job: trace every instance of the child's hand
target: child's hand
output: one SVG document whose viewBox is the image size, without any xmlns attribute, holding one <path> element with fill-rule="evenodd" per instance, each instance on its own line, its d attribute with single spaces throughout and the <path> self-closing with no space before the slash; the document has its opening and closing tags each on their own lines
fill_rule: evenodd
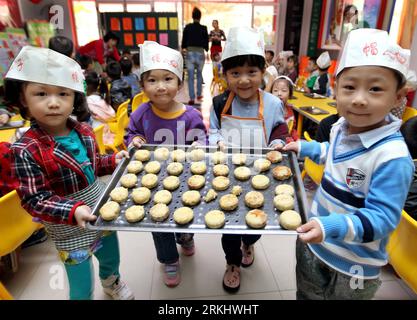
<svg viewBox="0 0 417 320">
<path fill-rule="evenodd" d="M 217 144 L 219 148 L 220 151 L 224 151 L 226 147 L 224 142 L 223 141 L 219 141 Z"/>
<path fill-rule="evenodd" d="M 323 240 L 323 234 L 321 228 L 319 224 L 316 220 L 313 219 L 306 223 L 306 224 L 302 225 L 296 229 L 297 232 L 302 233 L 304 233 L 299 235 L 300 240 L 306 243 L 321 243 Z"/>
<path fill-rule="evenodd" d="M 299 143 L 297 142 L 291 142 L 287 144 L 281 149 L 284 151 L 293 151 L 297 153 L 299 152 Z"/>
<path fill-rule="evenodd" d="M 118 152 L 115 157 L 115 162 L 117 166 L 123 158 L 130 158 L 128 152 L 124 150 L 123 150 L 119 152 Z"/>
<path fill-rule="evenodd" d="M 78 226 L 85 228 L 85 223 L 90 221 L 94 221 L 98 218 L 94 215 L 92 215 L 90 207 L 86 206 L 87 205 L 83 205 L 78 207 L 77 207 L 75 211 L 74 216 Z"/>
<path fill-rule="evenodd" d="M 275 149 L 273 150 L 277 150 L 279 151 L 283 149 L 285 145 L 281 143 L 278 143 L 271 146 L 271 148 Z"/>
<path fill-rule="evenodd" d="M 139 149 L 141 148 L 144 142 L 141 138 L 137 136 L 136 138 L 135 136 L 129 146 L 130 148 L 133 144 L 133 146 Z"/>
</svg>

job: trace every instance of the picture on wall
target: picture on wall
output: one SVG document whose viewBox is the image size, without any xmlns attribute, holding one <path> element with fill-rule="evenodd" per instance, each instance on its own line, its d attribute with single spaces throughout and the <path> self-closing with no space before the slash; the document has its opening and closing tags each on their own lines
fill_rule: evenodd
<svg viewBox="0 0 417 320">
<path fill-rule="evenodd" d="M 119 50 L 129 49 L 134 51 L 138 49 L 138 45 L 147 40 L 151 41 L 155 41 L 162 45 L 170 47 L 174 49 L 178 49 L 178 17 L 177 13 L 169 12 L 132 13 L 124 12 L 107 12 L 101 14 L 102 23 L 105 27 L 106 31 L 114 32 L 120 39 L 118 46 Z"/>
<path fill-rule="evenodd" d="M 386 4 L 386 0 L 324 0 L 322 8 L 322 21 L 320 31 L 320 37 L 318 45 L 320 48 L 328 50 L 340 50 L 343 44 L 346 40 L 348 34 L 351 30 L 361 28 L 377 28 L 378 26 L 380 14 L 384 11 Z"/>
</svg>

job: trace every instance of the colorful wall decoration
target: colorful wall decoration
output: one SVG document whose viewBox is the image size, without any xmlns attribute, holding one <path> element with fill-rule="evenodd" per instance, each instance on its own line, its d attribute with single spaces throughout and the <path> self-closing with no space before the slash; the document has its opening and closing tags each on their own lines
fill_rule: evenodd
<svg viewBox="0 0 417 320">
<path fill-rule="evenodd" d="M 105 28 L 106 32 L 111 31 L 118 35 L 120 39 L 118 47 L 119 50 L 127 49 L 136 50 L 138 49 L 138 45 L 141 44 L 146 40 L 155 41 L 163 45 L 170 47 L 177 50 L 179 46 L 178 39 L 178 26 L 179 26 L 177 13 L 169 12 L 165 13 L 161 12 L 139 13 L 119 12 L 107 12 L 105 13 L 101 13 L 101 20 L 102 24 Z"/>
</svg>

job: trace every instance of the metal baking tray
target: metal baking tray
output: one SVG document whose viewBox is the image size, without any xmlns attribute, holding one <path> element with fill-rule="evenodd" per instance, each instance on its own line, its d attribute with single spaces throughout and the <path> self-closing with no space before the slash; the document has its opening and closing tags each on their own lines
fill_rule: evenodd
<svg viewBox="0 0 417 320">
<path fill-rule="evenodd" d="M 10 121 L 4 125 L 2 126 L 0 126 L 0 130 L 13 129 L 15 129 L 20 128 L 24 126 L 25 122 L 24 120 L 17 120 L 13 121 Z"/>
<path fill-rule="evenodd" d="M 327 98 L 325 96 L 314 93 L 304 93 L 304 96 L 314 99 L 323 99 Z"/>
<path fill-rule="evenodd" d="M 299 109 L 302 110 L 312 115 L 320 115 L 329 114 L 329 112 L 320 108 L 312 106 L 303 106 Z"/>
<path fill-rule="evenodd" d="M 90 229 L 132 231 L 173 232 L 208 233 L 261 234 L 296 234 L 296 231 L 285 230 L 279 225 L 278 218 L 280 212 L 274 208 L 273 201 L 276 185 L 285 183 L 292 185 L 295 190 L 295 205 L 294 210 L 300 213 L 303 223 L 306 223 L 306 208 L 307 200 L 296 157 L 294 153 L 283 153 L 283 161 L 277 164 L 272 164 L 271 169 L 263 173 L 270 178 L 270 186 L 265 190 L 255 190 L 263 193 L 265 200 L 264 205 L 260 209 L 264 210 L 268 217 L 267 225 L 261 229 L 251 229 L 245 222 L 245 214 L 251 210 L 244 203 L 244 197 L 247 192 L 254 190 L 251 185 L 251 179 L 243 182 L 235 179 L 233 173 L 236 165 L 232 164 L 232 153 L 246 153 L 248 161 L 245 166 L 252 168 L 253 162 L 272 149 L 261 149 L 229 148 L 223 151 L 227 154 L 227 163 L 230 169 L 229 173 L 230 185 L 226 191 L 216 191 L 218 195 L 216 199 L 208 203 L 204 202 L 203 198 L 212 187 L 211 182 L 214 178 L 213 171 L 213 165 L 211 161 L 211 153 L 217 151 L 217 147 L 200 147 L 206 151 L 206 159 L 207 171 L 205 175 L 206 183 L 204 187 L 199 190 L 202 197 L 200 204 L 193 207 L 194 219 L 188 224 L 184 226 L 176 224 L 172 217 L 175 210 L 183 205 L 181 199 L 182 194 L 189 189 L 187 183 L 188 178 L 192 175 L 190 169 L 191 161 L 183 162 L 184 170 L 179 177 L 181 182 L 180 187 L 172 192 L 172 201 L 168 206 L 170 210 L 170 217 L 163 222 L 154 222 L 148 214 L 150 209 L 154 204 L 153 197 L 156 192 L 163 189 L 162 182 L 167 175 L 166 167 L 170 160 L 161 163 L 161 170 L 158 176 L 160 182 L 158 186 L 151 190 L 151 199 L 145 206 L 145 217 L 142 221 L 135 223 L 128 223 L 125 218 L 125 211 L 134 204 L 130 196 L 133 189 L 129 189 L 129 199 L 121 205 L 121 212 L 118 218 L 112 221 L 104 221 L 99 214 L 100 208 L 110 199 L 109 194 L 116 187 L 120 186 L 120 178 L 127 173 L 127 166 L 132 159 L 136 149 L 132 148 L 128 151 L 132 158 L 122 160 L 119 164 L 102 194 L 93 209 L 93 214 L 98 217 L 96 221 L 86 226 Z M 224 211 L 226 218 L 225 227 L 218 229 L 210 229 L 205 226 L 204 215 L 211 210 L 220 209 L 219 200 L 222 196 L 230 193 L 234 185 L 240 185 L 242 189 L 242 194 L 238 196 L 239 202 L 238 208 L 233 211 Z M 291 168 L 293 176 L 287 180 L 279 181 L 273 178 L 272 169 L 277 165 L 285 165 Z M 171 150 L 180 149 L 190 152 L 190 146 L 143 145 L 143 149 L 153 150 L 159 147 L 166 147 Z M 138 188 L 140 185 L 140 179 L 145 174 L 144 170 L 138 174 Z M 151 161 L 154 155 L 152 151 Z"/>
<path fill-rule="evenodd" d="M 337 107 L 337 106 L 336 102 L 328 102 L 327 104 L 332 107 Z"/>
</svg>

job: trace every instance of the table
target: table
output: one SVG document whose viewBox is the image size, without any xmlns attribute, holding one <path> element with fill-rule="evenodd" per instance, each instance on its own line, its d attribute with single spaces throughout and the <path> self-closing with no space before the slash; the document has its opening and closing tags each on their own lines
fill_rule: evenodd
<svg viewBox="0 0 417 320">
<path fill-rule="evenodd" d="M 8 129 L 0 130 L 0 142 L 13 142 L 12 140 L 15 135 L 16 129 L 17 128 L 12 128 Z M 11 118 L 11 121 L 14 121 L 23 120 L 23 119 L 20 115 L 16 115 Z M 30 126 L 30 121 L 26 121 L 24 126 Z"/>
<path fill-rule="evenodd" d="M 328 98 L 312 98 L 305 96 L 303 92 L 294 91 L 293 95 L 297 99 L 289 99 L 288 102 L 293 105 L 293 110 L 298 111 L 297 128 L 298 137 L 302 137 L 302 133 L 303 118 L 304 116 L 318 124 L 324 119 L 329 116 L 333 114 L 337 114 L 337 108 L 329 105 L 330 102 L 335 103 L 335 100 Z M 312 106 L 317 107 L 330 113 L 327 114 L 314 115 L 303 110 L 299 108 L 304 106 Z"/>
</svg>

